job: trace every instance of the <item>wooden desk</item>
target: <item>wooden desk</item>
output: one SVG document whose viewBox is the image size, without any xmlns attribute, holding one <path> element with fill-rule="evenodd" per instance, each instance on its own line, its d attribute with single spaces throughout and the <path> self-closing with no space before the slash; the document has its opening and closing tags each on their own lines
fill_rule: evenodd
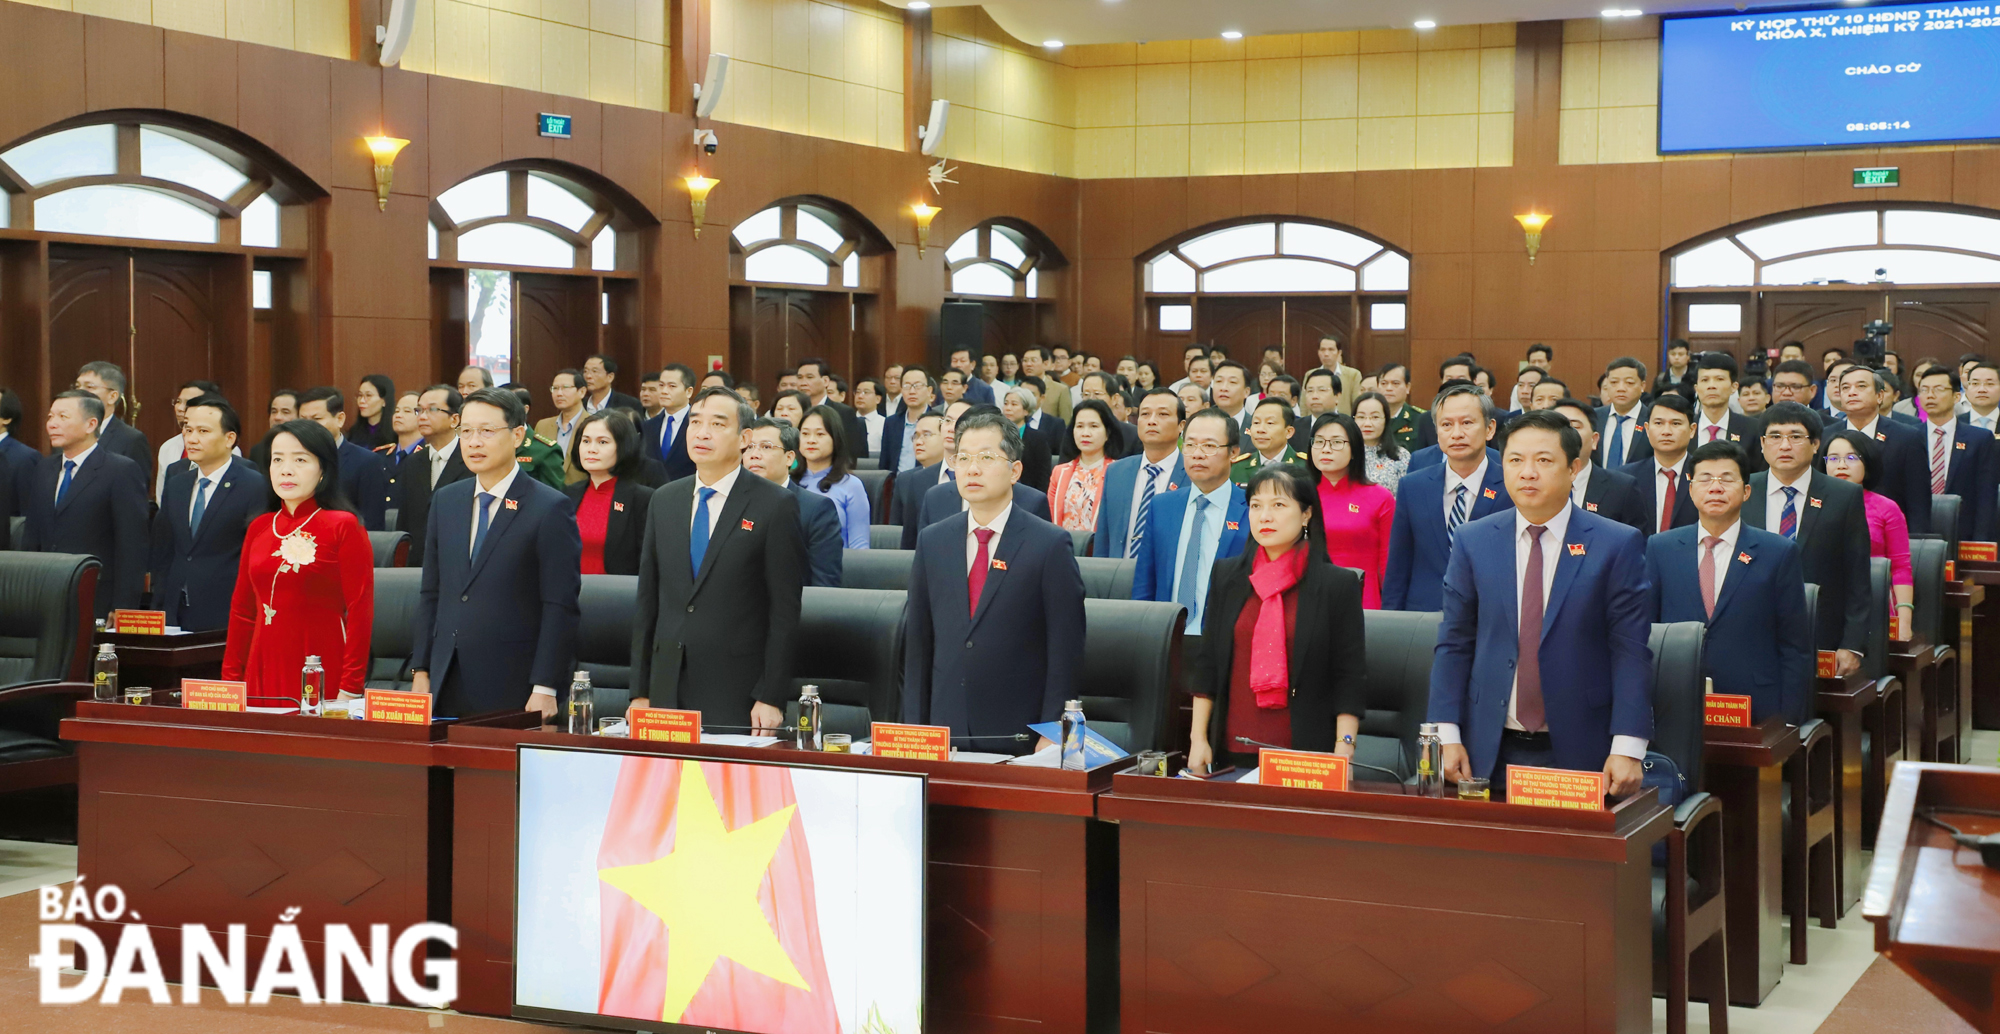
<svg viewBox="0 0 2000 1034">
<path fill-rule="evenodd" d="M 1835 823 L 1836 833 L 1835 867 L 1839 910 L 1842 915 L 1859 900 L 1867 879 L 1866 867 L 1861 863 L 1865 760 L 1862 743 L 1865 712 L 1878 698 L 1877 682 L 1857 673 L 1843 678 L 1816 679 L 1815 714 L 1830 725 L 1838 756 Z"/>
<path fill-rule="evenodd" d="M 927 1025 L 939 1031 L 1024 1031 L 1083 1034 L 1107 1028 L 1117 1011 L 1116 829 L 1095 821 L 1097 795 L 1109 786 L 1113 765 L 1085 773 L 967 763 L 939 763 L 832 754 L 813 757 L 865 769 L 924 773 L 929 776 L 928 924 L 926 938 Z M 454 728 L 440 754 L 457 769 L 453 777 L 451 913 L 460 935 L 458 1010 L 505 1016 L 511 1011 L 517 743 L 571 745 L 736 760 L 770 760 L 773 748 L 664 744 L 533 731 Z"/>
<path fill-rule="evenodd" d="M 219 677 L 226 644 L 226 629 L 176 635 L 124 634 L 97 631 L 92 640 L 93 646 L 110 643 L 120 656 L 120 686 L 150 686 L 158 693 L 177 691 L 183 679 L 210 679 Z"/>
<path fill-rule="evenodd" d="M 2000 729 L 2000 669 L 1991 664 L 1981 667 L 1972 663 L 1970 657 L 1963 657 L 1961 663 L 1962 678 L 1968 679 L 1971 696 L 1970 716 L 1973 729 Z M 1989 595 L 1973 604 L 1969 616 L 1961 616 L 1963 632 L 1961 646 L 1969 645 L 1973 656 L 2000 656 L 2000 596 Z M 1958 560 L 1955 573 L 1972 586 L 1984 589 L 2000 585 L 2000 563 Z"/>
<path fill-rule="evenodd" d="M 1797 731 L 1773 716 L 1750 730 L 1707 726 L 1704 739 L 1704 789 L 1722 800 L 1724 808 L 1724 857 L 1730 1003 L 1737 1005 L 1758 1006 L 1780 980 L 1787 953 L 1782 922 L 1783 765 L 1801 747 Z"/>
<path fill-rule="evenodd" d="M 1957 809 L 2000 812 L 2000 771 L 1982 767 L 1911 762 L 1898 766 L 1891 786 L 1863 908 L 1864 917 L 1876 926 L 1876 948 L 1974 1027 L 1989 1034 L 2000 1032 L 2000 924 L 2000 871 L 1985 868 L 1975 851 L 1957 847 L 1945 831 L 1915 816 L 1920 809 L 1936 809 L 1938 817 L 1969 834 L 2000 833 L 2000 817 L 1965 814 Z"/>
<path fill-rule="evenodd" d="M 1118 823 L 1122 1031 L 1126 1034 L 1338 1030 L 1355 1034 L 1495 1026 L 1540 1032 L 1651 1032 L 1652 988 L 1651 849 L 1671 829 L 1672 815 L 1649 790 L 1608 812 L 1578 812 L 1402 796 L 1392 791 L 1329 792 L 1119 774 L 1099 803 L 1099 816 Z"/>
<path fill-rule="evenodd" d="M 1944 638 L 1953 646 L 1957 656 L 1957 705 L 1955 709 L 1961 759 L 1966 756 L 1970 733 L 1974 727 L 1973 686 L 1974 682 L 1973 663 L 1976 654 L 1974 620 L 1975 614 L 1985 602 L 1986 588 L 1964 575 L 1964 581 L 1946 584 L 1944 597 L 1946 612 L 1942 617 Z"/>
</svg>

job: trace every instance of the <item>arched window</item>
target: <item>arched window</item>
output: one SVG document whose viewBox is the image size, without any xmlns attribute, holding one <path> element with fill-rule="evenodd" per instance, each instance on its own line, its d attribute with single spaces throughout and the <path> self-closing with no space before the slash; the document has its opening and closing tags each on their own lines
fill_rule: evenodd
<svg viewBox="0 0 2000 1034">
<path fill-rule="evenodd" d="M 990 221 L 967 230 L 946 249 L 945 258 L 950 276 L 950 294 L 989 297 L 1032 299 L 1040 297 L 1040 271 L 1051 263 L 1038 237 L 1017 227 Z"/>
<path fill-rule="evenodd" d="M 1407 291 L 1409 280 L 1409 257 L 1370 238 L 1331 226 L 1301 222 L 1260 221 L 1230 226 L 1183 241 L 1162 251 L 1145 263 L 1146 291 L 1155 294 L 1279 294 Z"/>
<path fill-rule="evenodd" d="M 304 249 L 305 220 L 284 218 L 284 209 L 309 200 L 291 170 L 280 170 L 223 140 L 187 127 L 133 117 L 53 129 L 0 152 L 0 227 L 63 235 L 124 238 L 270 249 Z"/>
<path fill-rule="evenodd" d="M 1672 288 L 1739 288 L 1768 285 L 1882 284 L 1929 285 L 2000 283 L 2000 218 L 1941 209 L 1880 207 L 1830 212 L 1762 223 L 1690 246 L 1668 255 Z"/>
<path fill-rule="evenodd" d="M 732 232 L 732 250 L 741 255 L 741 279 L 756 283 L 788 284 L 826 288 L 853 289 L 863 287 L 862 259 L 867 241 L 856 220 L 835 209 L 808 201 L 782 202 L 762 210 L 739 223 Z"/>
<path fill-rule="evenodd" d="M 435 261 L 481 266 L 502 266 L 615 273 L 636 271 L 637 247 L 621 247 L 621 236 L 637 228 L 608 193 L 556 169 L 525 166 L 491 170 L 466 179 L 440 194 L 432 203 L 428 256 Z"/>
</svg>

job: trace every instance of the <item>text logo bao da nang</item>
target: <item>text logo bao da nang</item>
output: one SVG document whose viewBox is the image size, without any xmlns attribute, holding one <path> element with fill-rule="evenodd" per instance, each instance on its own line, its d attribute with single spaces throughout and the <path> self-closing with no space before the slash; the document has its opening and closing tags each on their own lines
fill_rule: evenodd
<svg viewBox="0 0 2000 1034">
<path fill-rule="evenodd" d="M 428 959 L 429 941 L 454 949 L 458 942 L 454 927 L 429 921 L 408 927 L 392 937 L 388 924 L 371 924 L 361 936 L 344 924 L 325 924 L 321 930 L 323 968 L 316 974 L 297 920 L 301 908 L 288 907 L 268 930 L 256 931 L 262 942 L 260 956 L 252 957 L 247 944 L 252 931 L 244 924 L 230 924 L 218 936 L 203 924 L 180 926 L 180 1003 L 198 1004 L 204 981 L 229 1004 L 263 1005 L 276 993 L 289 994 L 308 1004 L 347 1002 L 350 983 L 371 1004 L 389 1004 L 392 981 L 396 995 L 419 1006 L 445 1008 L 457 997 L 456 962 L 450 958 Z M 155 1005 L 174 1002 L 154 942 L 154 930 L 127 908 L 126 896 L 117 885 L 106 884 L 87 891 L 80 876 L 66 896 L 59 885 L 39 890 L 40 949 L 28 962 L 40 972 L 39 997 L 42 1004 L 119 1003 L 124 993 L 145 994 Z M 107 953 L 105 939 L 83 922 L 121 923 L 115 946 Z"/>
</svg>

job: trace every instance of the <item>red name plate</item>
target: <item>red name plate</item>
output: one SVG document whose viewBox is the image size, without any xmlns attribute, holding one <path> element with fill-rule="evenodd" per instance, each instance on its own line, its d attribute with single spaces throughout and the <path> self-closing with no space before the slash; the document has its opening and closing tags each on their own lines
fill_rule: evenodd
<svg viewBox="0 0 2000 1034">
<path fill-rule="evenodd" d="M 934 761 L 948 761 L 950 757 L 950 731 L 948 727 L 886 723 L 872 723 L 870 736 L 873 756 Z"/>
<path fill-rule="evenodd" d="M 1947 582 L 1954 582 L 1958 581 L 1955 569 L 1956 561 L 1948 559 L 1945 566 L 1945 575 Z"/>
<path fill-rule="evenodd" d="M 1603 810 L 1607 781 L 1606 773 L 1509 765 L 1506 771 L 1506 801 L 1512 804 L 1574 810 Z"/>
<path fill-rule="evenodd" d="M 700 711 L 648 708 L 629 708 L 627 714 L 630 739 L 691 744 L 700 742 L 701 716 Z"/>
<path fill-rule="evenodd" d="M 163 611 L 156 611 L 121 609 L 113 609 L 107 619 L 107 630 L 118 634 L 144 634 L 165 635 L 165 616 Z"/>
<path fill-rule="evenodd" d="M 374 689 L 367 689 L 364 694 L 366 720 L 403 724 L 429 725 L 432 717 L 433 698 L 427 693 L 403 692 Z"/>
<path fill-rule="evenodd" d="M 2000 559 L 2000 542 L 1960 541 L 1957 560 L 1964 561 L 1994 562 Z"/>
<path fill-rule="evenodd" d="M 229 682 L 225 681 L 184 679 L 181 685 L 181 694 L 184 709 L 216 711 L 244 712 L 247 700 L 247 684 L 241 681 Z"/>
<path fill-rule="evenodd" d="M 1350 777 L 1348 759 L 1334 754 L 1266 749 L 1260 749 L 1258 781 L 1261 785 L 1326 790 L 1348 790 Z"/>
<path fill-rule="evenodd" d="M 1837 652 L 1830 650 L 1822 650 L 1816 652 L 1816 676 L 1822 678 L 1832 678 L 1837 676 Z"/>
<path fill-rule="evenodd" d="M 1705 697 L 1705 725 L 1744 728 L 1751 728 L 1751 697 L 1746 695 L 1710 694 Z"/>
</svg>

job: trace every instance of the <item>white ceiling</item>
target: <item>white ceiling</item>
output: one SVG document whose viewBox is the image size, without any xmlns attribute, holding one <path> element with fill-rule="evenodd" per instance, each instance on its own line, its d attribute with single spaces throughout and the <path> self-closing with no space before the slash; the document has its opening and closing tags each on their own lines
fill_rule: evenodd
<svg viewBox="0 0 2000 1034">
<path fill-rule="evenodd" d="M 1052 40 L 1081 44 L 1208 38 L 1230 29 L 1248 35 L 1360 29 L 1409 28 L 1414 20 L 1431 19 L 1442 25 L 1470 24 L 1596 17 L 1606 8 L 1639 9 L 1648 14 L 1728 10 L 1727 0 L 1397 0 L 932 0 L 933 7 L 984 6 L 999 26 L 1018 39 L 1034 43 Z M 883 0 L 894 7 L 908 7 L 911 0 Z M 1775 6 L 1768 0 L 1753 6 Z"/>
</svg>

